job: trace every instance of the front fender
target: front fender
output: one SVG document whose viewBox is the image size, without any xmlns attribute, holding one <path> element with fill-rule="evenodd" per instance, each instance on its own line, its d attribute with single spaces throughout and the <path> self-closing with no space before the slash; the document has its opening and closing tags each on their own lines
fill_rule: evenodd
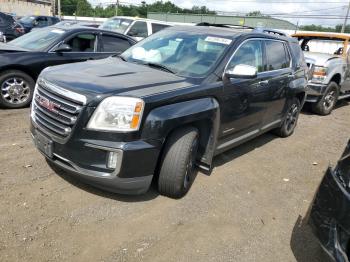
<svg viewBox="0 0 350 262">
<path fill-rule="evenodd" d="M 207 138 L 203 146 L 203 150 L 200 161 L 210 166 L 215 150 L 219 127 L 220 121 L 220 113 L 219 104 L 215 98 L 209 97 L 198 99 L 162 106 L 154 109 L 148 114 L 143 127 L 141 137 L 144 139 L 149 139 L 160 140 L 164 142 L 171 131 L 179 127 L 189 124 L 194 124 L 196 127 L 196 123 L 206 123 L 204 128 L 202 124 L 198 127 L 201 134 L 208 131 Z M 203 129 L 207 128 L 210 130 L 200 130 Z"/>
</svg>

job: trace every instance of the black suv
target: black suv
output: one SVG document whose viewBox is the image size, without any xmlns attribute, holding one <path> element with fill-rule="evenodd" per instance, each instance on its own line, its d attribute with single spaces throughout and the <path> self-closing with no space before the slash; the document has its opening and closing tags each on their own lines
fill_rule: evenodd
<svg viewBox="0 0 350 262">
<path fill-rule="evenodd" d="M 8 14 L 0 12 L 0 42 L 3 42 L 10 41 L 24 34 L 24 30 L 23 26 L 18 23 L 14 18 L 14 17 Z"/>
<path fill-rule="evenodd" d="M 27 33 L 31 31 L 32 29 L 41 28 L 53 25 L 61 21 L 60 20 L 58 17 L 50 16 L 25 16 L 20 19 L 19 18 L 19 23 L 24 27 L 25 33 Z"/>
<path fill-rule="evenodd" d="M 41 73 L 35 91 L 31 114 L 31 132 L 37 148 L 41 151 L 53 167 L 59 167 L 95 186 L 114 192 L 135 194 L 147 192 L 153 178 L 157 179 L 160 194 L 175 198 L 184 196 L 193 182 L 196 166 L 208 171 L 212 168 L 213 156 L 273 129 L 282 138 L 292 134 L 297 123 L 299 112 L 304 103 L 307 83 L 305 63 L 297 40 L 277 35 L 259 32 L 249 29 L 191 26 L 187 27 L 172 27 L 156 33 L 127 50 L 122 55 L 102 60 L 48 68 Z"/>
</svg>

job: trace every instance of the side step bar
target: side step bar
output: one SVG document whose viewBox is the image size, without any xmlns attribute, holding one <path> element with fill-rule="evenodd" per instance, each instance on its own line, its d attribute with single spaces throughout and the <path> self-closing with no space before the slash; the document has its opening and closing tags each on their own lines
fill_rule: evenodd
<svg viewBox="0 0 350 262">
<path fill-rule="evenodd" d="M 343 99 L 348 98 L 350 97 L 350 93 L 346 93 L 348 94 L 341 95 L 338 97 L 338 101 L 339 100 Z"/>
</svg>

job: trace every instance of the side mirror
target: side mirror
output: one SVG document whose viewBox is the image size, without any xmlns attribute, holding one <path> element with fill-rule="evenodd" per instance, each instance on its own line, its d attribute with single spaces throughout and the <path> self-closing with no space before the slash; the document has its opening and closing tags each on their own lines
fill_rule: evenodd
<svg viewBox="0 0 350 262">
<path fill-rule="evenodd" d="M 72 49 L 68 44 L 62 44 L 58 46 L 52 51 L 59 53 L 65 52 L 69 52 L 73 50 Z"/>
<path fill-rule="evenodd" d="M 257 68 L 253 66 L 242 64 L 238 64 L 240 65 L 236 65 L 234 68 L 230 68 L 225 71 L 225 75 L 229 78 L 238 78 L 251 79 L 256 77 L 257 75 Z"/>
</svg>

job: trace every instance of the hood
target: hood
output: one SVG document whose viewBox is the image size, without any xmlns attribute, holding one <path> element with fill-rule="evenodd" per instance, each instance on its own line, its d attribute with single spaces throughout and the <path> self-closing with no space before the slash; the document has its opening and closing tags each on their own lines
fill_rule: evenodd
<svg viewBox="0 0 350 262">
<path fill-rule="evenodd" d="M 164 71 L 133 63 L 125 62 L 116 57 L 109 58 L 100 60 L 49 67 L 42 72 L 41 77 L 49 82 L 61 87 L 86 96 L 89 102 L 100 99 L 110 95 L 115 95 L 139 97 L 147 97 L 158 93 L 165 92 L 185 87 L 191 85 L 185 78 Z"/>
<path fill-rule="evenodd" d="M 314 61 L 315 65 L 320 66 L 324 66 L 329 60 L 336 59 L 341 59 L 341 57 L 336 55 L 327 54 L 323 53 L 311 52 L 304 52 L 305 59 L 308 60 Z"/>
<path fill-rule="evenodd" d="M 0 55 L 1 53 L 5 53 L 22 52 L 26 52 L 30 50 L 26 49 L 12 45 L 9 42 L 8 44 L 4 43 L 0 43 Z"/>
</svg>

